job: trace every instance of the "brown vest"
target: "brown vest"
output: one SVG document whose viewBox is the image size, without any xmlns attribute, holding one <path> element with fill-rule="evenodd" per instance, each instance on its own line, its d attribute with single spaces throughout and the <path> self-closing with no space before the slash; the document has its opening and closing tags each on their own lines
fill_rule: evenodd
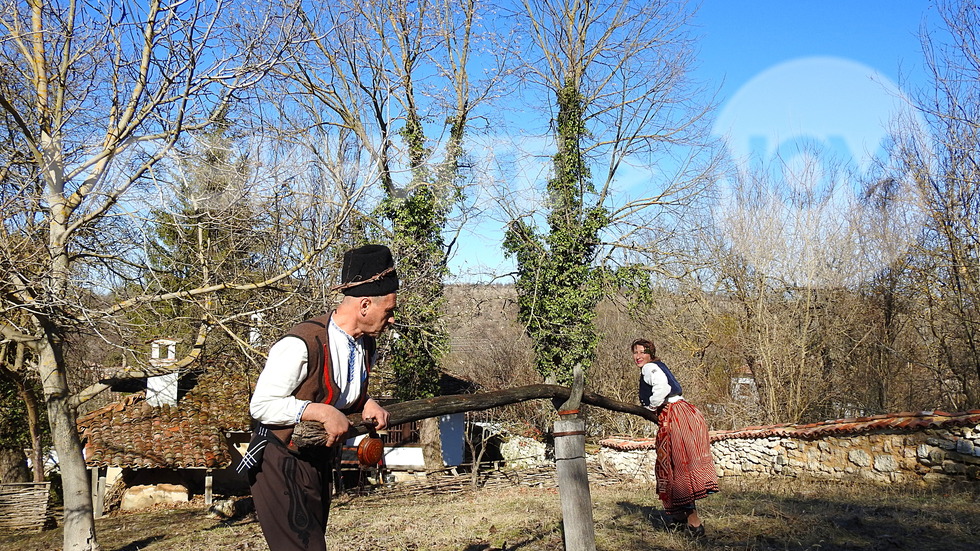
<svg viewBox="0 0 980 551">
<path fill-rule="evenodd" d="M 340 389 L 332 377 L 331 358 L 327 330 L 331 314 L 329 314 L 301 322 L 289 330 L 286 335 L 300 338 L 306 343 L 308 356 L 307 375 L 293 394 L 297 399 L 333 405 L 337 400 Z M 364 405 L 368 397 L 367 390 L 372 358 L 376 349 L 376 338 L 366 335 L 361 338 L 365 351 L 365 368 L 367 375 L 362 382 L 358 399 L 347 408 L 339 409 L 346 415 L 362 411 Z M 283 443 L 290 444 L 293 427 L 270 427 L 272 431 Z"/>
</svg>

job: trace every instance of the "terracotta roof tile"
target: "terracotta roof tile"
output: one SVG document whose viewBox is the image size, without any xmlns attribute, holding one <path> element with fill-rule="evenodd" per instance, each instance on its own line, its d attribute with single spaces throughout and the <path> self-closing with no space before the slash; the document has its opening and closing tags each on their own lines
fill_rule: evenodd
<svg viewBox="0 0 980 551">
<path fill-rule="evenodd" d="M 910 431 L 923 428 L 939 428 L 965 426 L 974 426 L 980 424 L 980 410 L 972 410 L 967 412 L 953 413 L 927 411 L 915 413 L 906 412 L 851 419 L 842 419 L 798 425 L 784 424 L 764 426 L 753 426 L 737 429 L 710 432 L 711 442 L 729 439 L 765 438 L 771 436 L 779 436 L 808 439 L 829 435 L 840 435 L 859 434 L 882 430 L 903 430 Z M 650 448 L 655 446 L 654 440 L 649 438 L 639 439 L 620 436 L 600 441 L 601 446 L 624 450 Z"/>
<path fill-rule="evenodd" d="M 244 431 L 249 429 L 251 421 L 248 411 L 248 402 L 254 381 L 228 370 L 204 373 L 195 386 L 173 407 L 168 405 L 154 407 L 145 402 L 143 393 L 137 393 L 79 418 L 78 423 L 84 444 L 86 461 L 90 467 L 113 466 L 135 468 L 221 468 L 229 466 L 232 461 L 224 435 L 224 431 Z"/>
</svg>

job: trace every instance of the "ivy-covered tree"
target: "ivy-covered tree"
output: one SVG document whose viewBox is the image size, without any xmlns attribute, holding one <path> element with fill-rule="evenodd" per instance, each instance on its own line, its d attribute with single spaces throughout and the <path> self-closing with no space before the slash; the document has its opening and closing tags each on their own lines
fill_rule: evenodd
<svg viewBox="0 0 980 551">
<path fill-rule="evenodd" d="M 708 109 L 685 76 L 694 56 L 685 26 L 690 15 L 685 3 L 668 0 L 610 2 L 598 0 L 567 2 L 552 0 L 523 0 L 521 13 L 532 38 L 527 57 L 527 80 L 547 92 L 556 152 L 552 158 L 552 170 L 540 205 L 513 207 L 503 250 L 516 261 L 516 284 L 519 295 L 519 317 L 535 347 L 536 367 L 544 378 L 563 383 L 571 381 L 573 366 L 592 367 L 599 336 L 594 325 L 597 307 L 610 285 L 648 286 L 649 270 L 664 271 L 657 253 L 656 217 L 667 207 L 686 203 L 706 186 L 711 157 L 695 162 L 702 149 L 703 116 Z M 648 176 L 632 184 L 642 195 L 620 201 L 616 188 L 621 166 L 648 166 Z M 671 160 L 663 166 L 655 166 L 660 157 Z M 536 227 L 543 222 L 548 226 L 543 232 Z"/>
<path fill-rule="evenodd" d="M 537 369 L 545 379 L 565 384 L 570 383 L 573 365 L 591 366 L 599 337 L 594 326 L 597 305 L 603 296 L 602 272 L 594 266 L 601 242 L 599 233 L 608 223 L 608 211 L 600 204 L 587 204 L 586 200 L 595 192 L 590 172 L 582 152 L 582 140 L 587 137 L 583 114 L 583 98 L 573 80 L 558 92 L 557 140 L 558 152 L 553 156 L 554 174 L 547 184 L 548 207 L 548 232 L 541 236 L 527 219 L 518 219 L 511 222 L 505 238 L 505 250 L 516 259 L 519 318 L 535 345 Z"/>
<path fill-rule="evenodd" d="M 289 76 L 289 87 L 302 91 L 291 96 L 309 114 L 311 127 L 334 136 L 315 155 L 335 159 L 331 176 L 338 178 L 356 168 L 362 181 L 374 183 L 381 193 L 372 211 L 378 220 L 365 223 L 366 235 L 356 237 L 390 243 L 402 282 L 395 333 L 386 357 L 386 366 L 392 370 L 391 389 L 402 399 L 425 398 L 438 392 L 440 360 L 448 341 L 441 323 L 444 280 L 448 274 L 447 258 L 451 251 L 451 218 L 464 203 L 464 138 L 475 112 L 487 103 L 506 71 L 488 71 L 476 78 L 472 69 L 479 56 L 485 67 L 495 67 L 497 51 L 482 46 L 499 37 L 486 28 L 485 5 L 476 0 L 394 3 L 370 0 L 355 2 L 343 1 L 305 15 L 311 38 L 310 47 Z M 339 148 L 348 140 L 356 142 L 357 159 L 326 154 L 329 147 Z"/>
<path fill-rule="evenodd" d="M 491 40 L 496 47 L 507 40 L 488 28 L 493 19 L 483 17 L 489 7 L 479 0 L 399 2 L 342 0 L 303 15 L 311 38 L 308 48 L 285 77 L 291 99 L 309 118 L 309 126 L 326 137 L 311 152 L 331 167 L 329 175 L 340 186 L 345 175 L 355 174 L 367 189 L 360 197 L 364 202 L 363 233 L 352 238 L 384 242 L 392 247 L 401 281 L 396 326 L 382 346 L 384 371 L 374 378 L 401 399 L 427 398 L 439 392 L 441 359 L 449 343 L 442 322 L 444 280 L 448 276 L 447 259 L 452 247 L 452 220 L 464 207 L 464 137 L 476 112 L 486 104 L 506 72 L 498 58 L 509 50 L 489 47 Z M 427 465 L 442 466 L 442 461 L 424 441 Z M 434 431 L 423 428 L 423 440 L 435 444 Z M 478 61 L 487 70 L 478 76 L 473 68 Z M 351 143 L 356 156 L 340 154 Z"/>
<path fill-rule="evenodd" d="M 408 62 L 402 65 L 399 72 L 405 96 L 405 125 L 400 133 L 406 147 L 412 182 L 405 188 L 388 185 L 381 211 L 392 225 L 392 245 L 404 283 L 400 297 L 398 335 L 392 345 L 391 367 L 394 374 L 394 388 L 398 398 L 408 400 L 432 397 L 439 393 L 440 361 L 446 350 L 448 335 L 441 321 L 444 305 L 444 280 L 449 274 L 447 263 L 448 249 L 444 238 L 450 213 L 463 199 L 461 165 L 464 135 L 474 106 L 469 97 L 465 61 L 472 46 L 467 37 L 470 33 L 475 6 L 469 3 L 467 22 L 460 32 L 463 37 L 458 43 L 444 42 L 448 57 L 457 56 L 464 61 L 448 77 L 456 92 L 456 101 L 446 106 L 448 133 L 442 162 L 432 166 L 432 153 L 426 144 L 428 139 L 415 95 L 417 66 Z M 398 49 L 410 51 L 424 43 L 414 33 L 432 33 L 429 40 L 441 41 L 438 29 L 448 32 L 453 20 L 440 20 L 436 15 L 430 23 L 431 28 L 400 26 L 397 35 Z M 416 54 L 408 58 L 420 60 Z"/>
<path fill-rule="evenodd" d="M 463 202 L 462 179 L 463 140 L 473 112 L 486 94 L 472 89 L 469 79 L 469 62 L 474 46 L 473 31 L 480 6 L 473 0 L 443 5 L 433 2 L 387 6 L 393 22 L 391 38 L 382 49 L 388 52 L 399 52 L 401 62 L 391 67 L 400 92 L 398 96 L 404 113 L 404 124 L 400 133 L 411 178 L 407 187 L 396 186 L 391 177 L 395 164 L 384 165 L 385 198 L 379 211 L 391 223 L 391 242 L 403 283 L 399 301 L 397 336 L 391 343 L 390 367 L 393 374 L 392 386 L 398 399 L 409 400 L 438 396 L 442 358 L 447 351 L 448 337 L 442 321 L 444 305 L 444 280 L 449 274 L 447 263 L 449 251 L 444 237 L 452 210 Z M 448 101 L 441 105 L 430 103 L 441 114 L 446 126 L 433 129 L 444 136 L 442 162 L 433 162 L 434 154 L 427 144 L 438 143 L 427 134 L 424 115 L 419 108 L 426 99 L 418 81 L 427 61 L 434 61 L 445 68 L 443 75 Z M 433 469 L 442 467 L 441 439 L 437 418 L 422 421 L 420 437 L 426 465 Z M 423 17 L 412 18 L 411 10 L 418 10 Z"/>
<path fill-rule="evenodd" d="M 397 337 L 392 341 L 390 366 L 393 372 L 393 387 L 398 398 L 407 400 L 437 396 L 439 389 L 440 358 L 444 354 L 447 341 L 447 334 L 441 323 L 443 303 L 444 278 L 448 275 L 446 246 L 443 237 L 447 217 L 459 190 L 430 184 L 418 176 L 420 182 L 401 197 L 388 197 L 382 211 L 392 224 L 392 248 L 396 256 L 403 286 L 399 299 Z M 416 171 L 420 176 L 428 172 L 424 166 L 417 166 Z M 417 136 L 406 136 L 407 140 L 420 141 Z"/>
</svg>

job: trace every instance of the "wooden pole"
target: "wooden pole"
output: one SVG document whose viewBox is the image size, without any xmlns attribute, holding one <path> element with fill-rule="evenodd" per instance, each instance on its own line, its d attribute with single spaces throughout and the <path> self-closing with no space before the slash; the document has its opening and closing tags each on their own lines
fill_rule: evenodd
<svg viewBox="0 0 980 551">
<path fill-rule="evenodd" d="M 468 411 L 481 411 L 505 405 L 537 399 L 565 400 L 571 402 L 572 392 L 570 388 L 557 385 L 539 384 L 493 391 L 462 395 L 450 395 L 393 404 L 386 407 L 390 414 L 389 427 L 426 418 Z M 633 414 L 651 421 L 657 421 L 656 413 L 638 405 L 616 401 L 597 394 L 582 391 L 577 402 L 612 410 Z M 325 434 L 321 423 L 305 421 L 297 425 L 292 437 L 293 442 L 300 447 L 325 445 Z M 348 416 L 353 426 L 346 436 L 351 437 L 371 432 L 374 428 L 373 424 L 363 422 L 359 413 Z"/>
<path fill-rule="evenodd" d="M 103 467 L 96 467 L 92 469 L 92 480 L 93 506 L 94 518 L 101 518 L 104 513 L 104 502 L 106 487 L 107 468 Z"/>
<path fill-rule="evenodd" d="M 91 482 L 90 480 L 91 496 L 93 507 L 94 518 L 99 518 L 101 515 L 101 509 L 98 505 L 98 473 L 99 467 L 90 468 Z"/>
<path fill-rule="evenodd" d="M 565 551 L 596 551 L 592 505 L 585 453 L 585 421 L 581 417 L 579 411 L 584 385 L 584 374 L 581 366 L 577 365 L 574 370 L 574 382 L 568 399 L 558 407 L 561 418 L 554 423 L 555 452 L 556 470 L 562 511 Z"/>
<path fill-rule="evenodd" d="M 205 477 L 205 492 L 204 496 L 205 500 L 205 505 L 210 506 L 213 502 L 213 477 L 211 469 L 207 469 Z"/>
</svg>

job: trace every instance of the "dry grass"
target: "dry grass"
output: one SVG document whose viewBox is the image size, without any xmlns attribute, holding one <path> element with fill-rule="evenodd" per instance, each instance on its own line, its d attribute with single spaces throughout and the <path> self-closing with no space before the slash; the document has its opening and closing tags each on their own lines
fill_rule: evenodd
<svg viewBox="0 0 980 551">
<path fill-rule="evenodd" d="M 598 550 L 875 550 L 970 551 L 980 548 L 980 505 L 977 501 L 977 486 L 952 489 L 902 489 L 824 484 L 725 481 L 723 492 L 700 502 L 709 535 L 696 543 L 679 534 L 665 532 L 659 519 L 659 503 L 651 486 L 626 484 L 596 487 L 592 490 Z M 514 487 L 500 490 L 480 490 L 445 496 L 343 496 L 336 499 L 331 514 L 328 548 L 347 551 L 370 550 L 484 551 L 496 550 L 551 551 L 562 549 L 559 496 L 555 490 Z M 198 506 L 113 515 L 98 521 L 99 537 L 104 551 L 198 551 L 202 549 L 262 550 L 267 549 L 253 516 L 227 521 L 212 519 Z M 9 551 L 47 550 L 60 548 L 60 531 L 54 530 L 38 534 L 0 534 L 0 548 Z"/>
</svg>

